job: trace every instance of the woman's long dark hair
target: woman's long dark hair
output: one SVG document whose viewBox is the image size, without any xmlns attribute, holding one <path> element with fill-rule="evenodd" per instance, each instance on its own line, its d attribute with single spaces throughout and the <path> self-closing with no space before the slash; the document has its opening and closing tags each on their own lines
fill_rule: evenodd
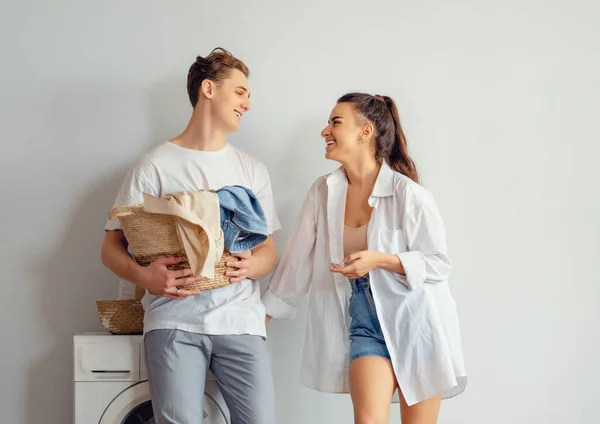
<svg viewBox="0 0 600 424">
<path fill-rule="evenodd" d="M 351 103 L 354 107 L 356 112 L 373 124 L 375 128 L 375 149 L 376 159 L 380 164 L 384 159 L 391 168 L 418 183 L 419 179 L 415 163 L 410 157 L 405 136 L 401 126 L 398 110 L 393 99 L 387 96 L 372 95 L 364 93 L 349 93 L 339 98 L 337 103 Z"/>
</svg>

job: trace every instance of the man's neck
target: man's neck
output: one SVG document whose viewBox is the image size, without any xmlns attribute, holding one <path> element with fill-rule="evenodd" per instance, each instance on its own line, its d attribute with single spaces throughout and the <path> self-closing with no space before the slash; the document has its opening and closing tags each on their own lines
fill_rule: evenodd
<svg viewBox="0 0 600 424">
<path fill-rule="evenodd" d="M 195 108 L 187 127 L 180 135 L 171 140 L 171 142 L 185 148 L 203 151 L 216 151 L 221 150 L 226 147 L 226 134 L 215 125 L 212 118 L 207 111 L 201 111 L 200 108 Z"/>
</svg>

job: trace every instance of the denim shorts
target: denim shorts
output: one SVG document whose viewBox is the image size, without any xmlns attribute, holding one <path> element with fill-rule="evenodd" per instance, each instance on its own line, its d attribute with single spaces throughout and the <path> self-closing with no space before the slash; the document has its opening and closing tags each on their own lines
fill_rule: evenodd
<svg viewBox="0 0 600 424">
<path fill-rule="evenodd" d="M 391 360 L 376 312 L 375 305 L 372 295 L 368 274 L 355 280 L 350 280 L 352 291 L 349 307 L 349 313 L 351 320 L 349 332 L 350 344 L 350 362 L 358 358 L 365 356 L 380 356 Z"/>
</svg>

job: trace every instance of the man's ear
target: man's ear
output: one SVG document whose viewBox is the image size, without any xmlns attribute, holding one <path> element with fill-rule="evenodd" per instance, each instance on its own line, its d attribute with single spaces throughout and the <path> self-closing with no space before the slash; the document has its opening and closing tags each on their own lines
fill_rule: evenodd
<svg viewBox="0 0 600 424">
<path fill-rule="evenodd" d="M 204 95 L 205 97 L 210 99 L 214 97 L 215 87 L 215 83 L 208 79 L 206 79 L 202 81 L 200 89 L 200 94 Z"/>
</svg>

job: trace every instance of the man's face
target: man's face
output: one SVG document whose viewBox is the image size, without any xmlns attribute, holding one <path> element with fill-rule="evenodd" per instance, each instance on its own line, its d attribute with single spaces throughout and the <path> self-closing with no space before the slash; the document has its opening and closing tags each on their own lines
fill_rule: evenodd
<svg viewBox="0 0 600 424">
<path fill-rule="evenodd" d="M 231 69 L 228 77 L 222 80 L 220 84 L 215 85 L 212 99 L 211 100 L 211 108 L 213 112 L 213 117 L 220 127 L 227 133 L 237 131 L 239 127 L 241 119 L 244 113 L 250 110 L 251 106 L 250 99 L 250 94 L 247 77 L 240 71 L 236 69 Z"/>
</svg>

